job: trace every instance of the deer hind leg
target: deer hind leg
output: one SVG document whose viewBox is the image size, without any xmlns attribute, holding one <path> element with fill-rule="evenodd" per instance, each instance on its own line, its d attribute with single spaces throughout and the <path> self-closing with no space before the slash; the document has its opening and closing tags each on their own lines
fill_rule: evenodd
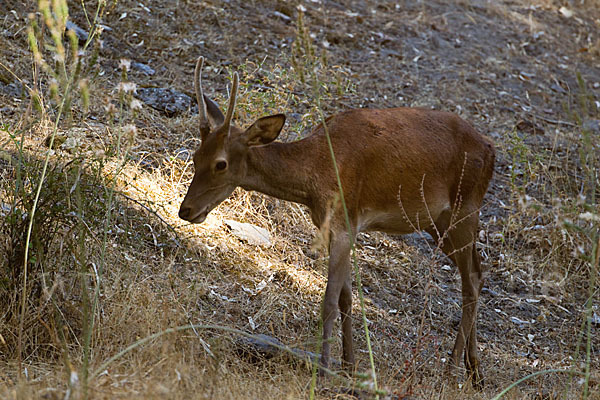
<svg viewBox="0 0 600 400">
<path fill-rule="evenodd" d="M 339 306 L 341 314 L 341 318 L 343 346 L 343 367 L 351 372 L 354 367 L 354 357 L 352 331 L 352 319 L 351 315 L 352 307 L 352 282 L 351 273 L 350 271 L 342 287 L 339 300 Z"/>
<path fill-rule="evenodd" d="M 466 344 L 467 348 L 464 354 L 464 359 L 465 365 L 472 379 L 472 382 L 475 388 L 482 389 L 484 382 L 478 355 L 477 342 L 477 321 L 478 299 L 482 289 L 484 282 L 483 274 L 480 263 L 480 256 L 474 244 L 473 246 L 472 253 L 472 273 L 474 277 L 472 280 L 477 296 L 475 302 L 475 312 L 470 335 L 468 336 Z"/>
<path fill-rule="evenodd" d="M 453 218 L 451 210 L 444 211 L 435 222 L 435 229 L 428 230 L 435 240 L 442 238 L 442 250 L 456 265 L 461 276 L 462 308 L 462 315 L 456 340 L 451 356 L 450 367 L 458 367 L 460 358 L 464 353 L 465 366 L 474 386 L 480 388 L 483 384 L 483 377 L 480 370 L 480 365 L 477 353 L 477 331 L 476 327 L 478 303 L 478 299 L 483 283 L 482 272 L 477 251 L 475 247 L 475 239 L 478 223 L 478 210 L 471 208 L 471 212 L 463 212 Z"/>
<path fill-rule="evenodd" d="M 330 254 L 327 285 L 323 302 L 322 312 L 323 326 L 323 340 L 321 358 L 321 365 L 326 368 L 329 366 L 330 350 L 330 341 L 332 334 L 333 326 L 338 313 L 338 308 L 341 312 L 343 344 L 343 364 L 349 367 L 353 366 L 354 360 L 352 344 L 351 309 L 352 296 L 351 289 L 350 246 L 348 235 L 344 233 L 340 234 L 331 233 Z"/>
</svg>

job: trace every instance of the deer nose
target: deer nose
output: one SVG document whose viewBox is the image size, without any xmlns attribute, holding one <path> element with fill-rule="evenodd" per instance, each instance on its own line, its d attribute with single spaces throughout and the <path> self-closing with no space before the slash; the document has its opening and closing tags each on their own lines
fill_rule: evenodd
<svg viewBox="0 0 600 400">
<path fill-rule="evenodd" d="M 178 214 L 181 219 L 188 220 L 189 217 L 191 212 L 191 208 L 189 207 L 185 207 L 181 206 Z"/>
</svg>

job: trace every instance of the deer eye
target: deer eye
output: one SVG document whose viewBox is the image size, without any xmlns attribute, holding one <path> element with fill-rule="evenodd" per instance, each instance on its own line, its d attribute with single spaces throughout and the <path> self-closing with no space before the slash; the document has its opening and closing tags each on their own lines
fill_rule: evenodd
<svg viewBox="0 0 600 400">
<path fill-rule="evenodd" d="M 215 170 L 218 171 L 224 171 L 227 167 L 227 162 L 223 160 L 219 160 L 215 165 Z"/>
</svg>

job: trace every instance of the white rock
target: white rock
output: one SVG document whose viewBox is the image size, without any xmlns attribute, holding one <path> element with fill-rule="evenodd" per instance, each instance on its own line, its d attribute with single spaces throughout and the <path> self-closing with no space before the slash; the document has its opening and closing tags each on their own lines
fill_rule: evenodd
<svg viewBox="0 0 600 400">
<path fill-rule="evenodd" d="M 231 229 L 231 233 L 242 240 L 254 245 L 271 246 L 272 244 L 269 233 L 266 229 L 247 223 L 243 223 L 228 219 L 223 222 Z"/>
</svg>

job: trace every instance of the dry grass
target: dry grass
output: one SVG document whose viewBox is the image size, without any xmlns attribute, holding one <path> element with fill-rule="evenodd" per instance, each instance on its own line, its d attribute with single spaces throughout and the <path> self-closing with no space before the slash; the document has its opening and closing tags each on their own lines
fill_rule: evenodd
<svg viewBox="0 0 600 400">
<path fill-rule="evenodd" d="M 459 112 L 496 141 L 500 157 L 483 212 L 479 247 L 489 271 L 480 309 L 480 347 L 487 387 L 475 394 L 468 384 L 458 389 L 449 388 L 442 374 L 460 317 L 460 281 L 455 271 L 427 240 L 414 236 L 404 239 L 373 233 L 359 235 L 359 258 L 379 384 L 393 398 L 461 399 L 489 398 L 522 376 L 542 369 L 582 367 L 573 362 L 590 278 L 589 256 L 596 224 L 577 218 L 588 209 L 598 214 L 598 205 L 589 201 L 599 185 L 585 176 L 599 161 L 581 158 L 586 149 L 575 117 L 600 120 L 594 101 L 598 101 L 597 30 L 600 15 L 592 3 L 569 5 L 576 16 L 561 17 L 558 2 L 541 1 L 518 4 L 507 2 L 407 3 L 398 9 L 392 3 L 366 2 L 362 6 L 340 1 L 359 16 L 334 7 L 319 10 L 317 3 L 307 3 L 307 22 L 318 49 L 329 43 L 327 64 L 322 67 L 330 83 L 323 105 L 328 113 L 354 106 L 424 105 Z M 274 10 L 295 15 L 284 2 L 146 2 L 149 12 L 136 2 L 110 3 L 103 21 L 114 30 L 105 33 L 107 47 L 89 81 L 95 99 L 85 120 L 80 103 L 74 104 L 74 127 L 60 126 L 66 137 L 79 137 L 78 150 L 57 149 L 52 162 L 56 193 L 49 192 L 47 199 L 70 204 L 52 215 L 57 221 L 38 248 L 26 316 L 23 366 L 27 372 L 19 382 L 16 351 L 19 285 L 10 292 L 3 277 L 0 328 L 0 398 L 83 398 L 82 386 L 69 381 L 75 372 L 81 383 L 86 291 L 99 285 L 94 271 L 102 257 L 107 181 L 115 176 L 115 195 L 95 327 L 92 333 L 90 372 L 134 342 L 166 329 L 187 324 L 215 325 L 274 336 L 289 346 L 317 352 L 320 302 L 326 282 L 326 253 L 310 247 L 317 234 L 304 207 L 240 190 L 218 207 L 200 227 L 178 220 L 177 209 L 193 172 L 182 151 L 196 148 L 195 117 L 185 114 L 171 119 L 145 106 L 133 119 L 138 132 L 125 165 L 111 157 L 98 172 L 90 162 L 82 170 L 83 208 L 76 206 L 76 192 L 68 193 L 75 180 L 72 160 L 110 145 L 120 125 L 112 125 L 104 107 L 117 97 L 119 57 L 150 63 L 158 72 L 151 79 L 132 69 L 128 77 L 140 85 L 172 86 L 190 94 L 192 64 L 199 51 L 211 61 L 205 85 L 212 97 L 222 101 L 229 71 L 221 66 L 228 61 L 241 71 L 243 85 L 235 120 L 242 126 L 271 111 L 290 114 L 288 130 L 291 140 L 315 120 L 310 88 L 294 79 L 291 49 L 295 27 L 269 14 Z M 88 384 L 90 398 L 304 398 L 310 390 L 311 371 L 303 362 L 294 363 L 286 356 L 258 360 L 241 353 L 238 336 L 221 330 L 199 329 L 166 334 L 134 349 L 112 363 Z M 0 90 L 0 203 L 8 205 L 17 167 L 18 151 L 8 134 L 23 133 L 25 162 L 34 173 L 45 153 L 53 115 L 26 112 L 30 99 Z M 5 17 L 0 24 L 0 61 L 28 85 L 32 85 L 31 57 L 24 40 L 27 6 L 9 1 L 0 6 Z M 560 398 L 569 377 L 552 373 L 522 385 L 507 395 L 509 399 Z M 268 228 L 274 244 L 270 247 L 251 246 L 234 237 L 222 223 L 226 217 Z M 6 222 L 0 222 L 0 264 L 11 265 L 8 255 L 16 239 Z M 591 399 L 599 398 L 598 339 L 593 337 Z M 584 111 L 572 68 L 582 72 L 592 101 Z M 326 380 L 319 385 L 318 398 L 337 398 L 336 388 L 353 384 Z M 365 340 L 355 322 L 355 337 L 361 371 L 368 369 Z M 70 4 L 72 18 L 83 27 L 85 21 L 80 4 Z M 0 66 L 0 85 L 15 82 L 15 77 Z M 582 385 L 576 379 L 566 398 L 580 398 Z M 82 232 L 70 213 L 85 209 Z M 331 353 L 340 356 L 339 337 Z M 565 229 L 565 220 L 573 222 L 578 229 Z M 598 149 L 597 136 L 592 136 L 592 149 Z M 587 202 L 579 197 L 583 187 Z"/>
</svg>

